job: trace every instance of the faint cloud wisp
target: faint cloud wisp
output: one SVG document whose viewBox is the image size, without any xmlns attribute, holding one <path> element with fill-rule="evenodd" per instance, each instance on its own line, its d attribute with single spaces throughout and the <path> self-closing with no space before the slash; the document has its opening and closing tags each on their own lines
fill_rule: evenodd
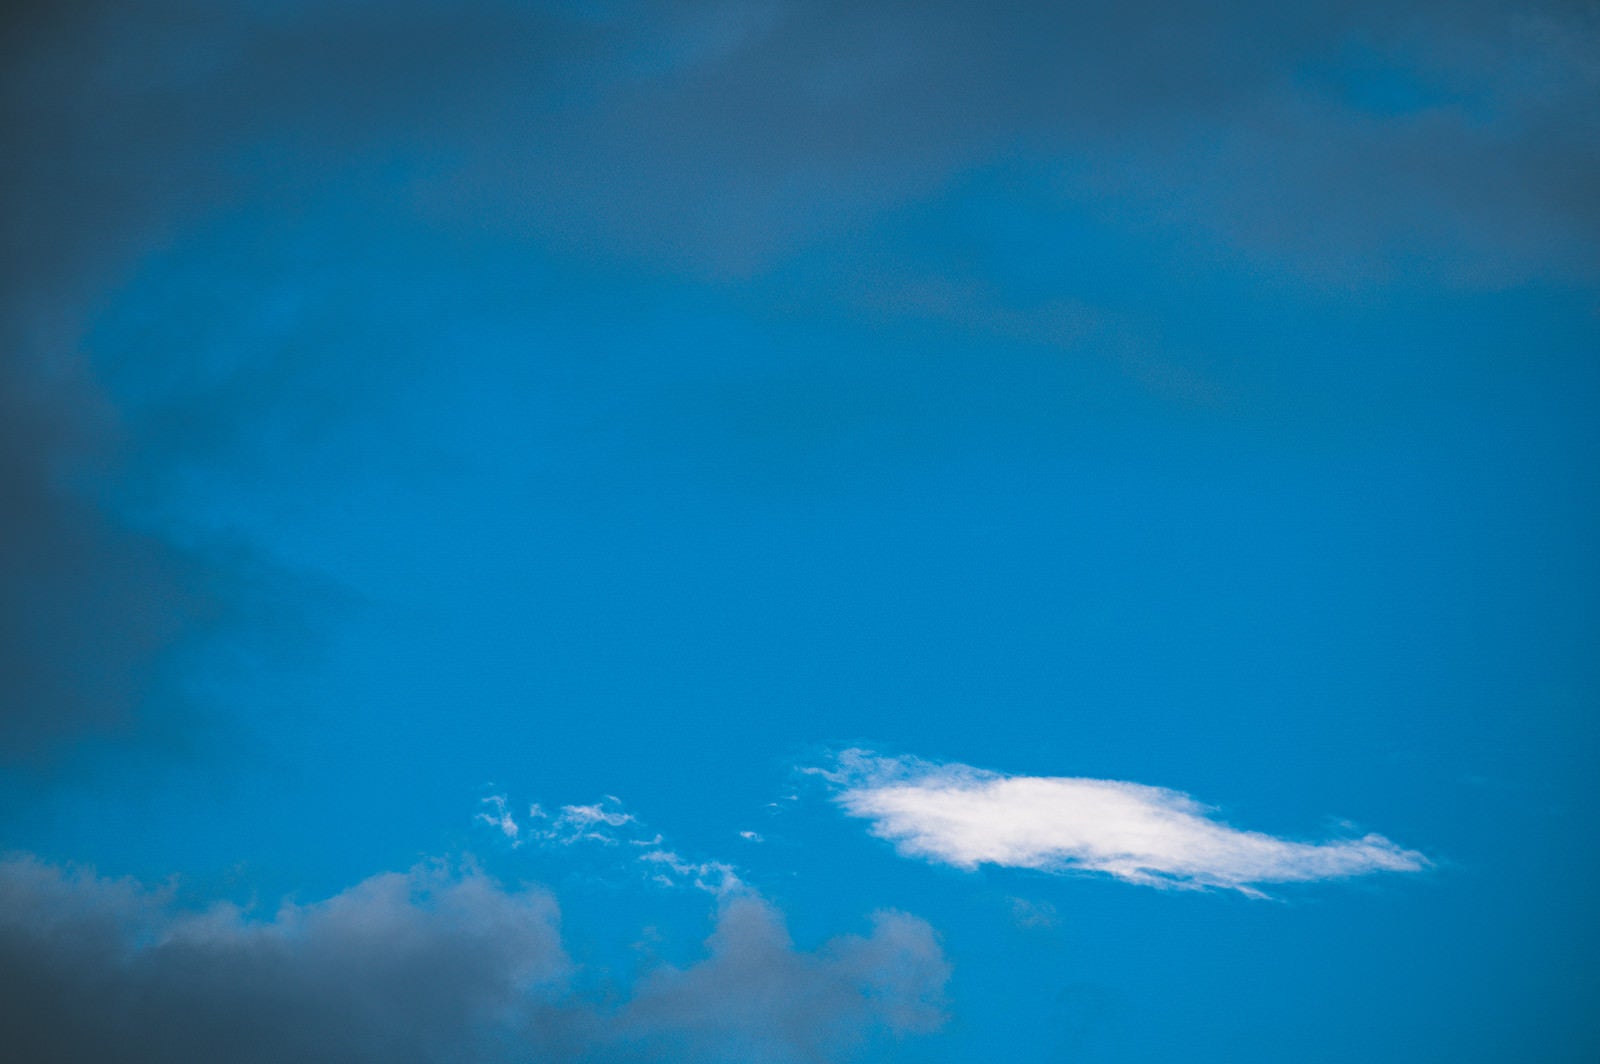
<svg viewBox="0 0 1600 1064">
<path fill-rule="evenodd" d="M 630 857 L 626 864 L 641 866 L 651 882 L 667 887 L 688 886 L 720 897 L 742 892 L 747 888 L 734 866 L 722 861 L 688 859 L 667 846 L 661 833 L 648 831 L 639 817 L 623 809 L 620 799 L 609 794 L 592 803 L 562 805 L 553 815 L 536 802 L 528 807 L 526 825 L 515 818 L 507 796 L 496 794 L 482 800 L 491 808 L 475 815 L 474 820 L 499 830 L 516 849 L 526 842 L 553 847 L 569 847 L 582 844 L 609 847 L 627 846 Z"/>
</svg>

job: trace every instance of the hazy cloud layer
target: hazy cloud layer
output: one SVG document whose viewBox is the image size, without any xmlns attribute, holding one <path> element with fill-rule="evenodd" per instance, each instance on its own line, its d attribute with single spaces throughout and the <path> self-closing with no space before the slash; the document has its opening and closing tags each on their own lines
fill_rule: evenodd
<svg viewBox="0 0 1600 1064">
<path fill-rule="evenodd" d="M 874 835 L 892 841 L 901 854 L 970 869 L 983 864 L 1057 872 L 1100 872 L 1130 882 L 1150 885 L 1230 888 L 1255 895 L 1258 885 L 1343 878 L 1381 871 L 1417 871 L 1429 866 L 1426 858 L 1379 835 L 1307 843 L 1234 828 L 1212 817 L 1214 811 L 1181 792 L 1129 782 L 1078 778 L 1007 776 L 956 763 L 940 764 L 850 750 L 841 755 L 836 768 L 821 773 L 839 788 L 835 800 L 852 816 L 869 820 Z"/>
<path fill-rule="evenodd" d="M 704 959 L 685 968 L 658 967 L 631 989 L 574 990 L 583 971 L 562 949 L 556 900 L 540 889 L 507 890 L 471 867 L 420 866 L 408 873 L 379 875 L 316 905 L 287 904 L 268 918 L 225 905 L 185 912 L 165 892 L 15 856 L 0 863 L 0 1042 L 14 1058 L 45 1062 L 206 1060 L 225 1064 L 254 1061 L 508 1062 L 513 1061 L 806 1061 L 848 1058 L 875 1038 L 905 1035 L 937 1027 L 948 966 L 928 924 L 900 913 L 877 913 L 866 936 L 841 935 L 814 952 L 796 950 L 773 906 L 750 893 L 724 899 Z"/>
<path fill-rule="evenodd" d="M 108 732 L 129 725 L 157 685 L 171 650 L 179 649 L 226 614 L 237 577 L 211 557 L 131 524 L 102 505 L 95 490 L 117 474 L 118 452 L 104 399 L 71 365 L 42 368 L 21 364 L 14 349 L 0 354 L 0 690 L 0 761 L 37 752 L 63 736 Z"/>
<path fill-rule="evenodd" d="M 1593 283 L 1600 244 L 1600 21 L 1591 5 L 1558 3 L 1242 4 L 1220 13 L 1203 4 L 745 3 L 444 4 L 423 2 L 237 5 L 154 0 L 131 4 L 9 5 L 0 40 L 0 492 L 1 753 L 24 751 L 135 721 L 174 654 L 241 608 L 250 573 L 124 511 L 159 466 L 208 459 L 271 393 L 303 405 L 307 368 L 277 348 L 156 412 L 130 416 L 104 388 L 104 365 L 152 365 L 192 382 L 194 349 L 81 351 L 86 324 L 144 259 L 238 212 L 291 220 L 335 196 L 470 238 L 485 232 L 590 259 L 620 257 L 715 281 L 774 275 L 804 252 L 824 255 L 821 289 L 799 295 L 853 309 L 889 301 L 897 313 L 1066 348 L 1098 344 L 1160 388 L 1205 399 L 1212 386 L 1147 343 L 1127 309 L 1080 305 L 1049 276 L 1028 280 L 1045 301 L 973 272 L 969 250 L 902 246 L 873 228 L 897 211 L 949 194 L 963 176 L 1009 166 L 1029 173 L 1040 224 L 1084 205 L 1137 231 L 1171 230 L 1304 274 L 1358 281 L 1400 276 L 1495 286 L 1545 277 Z M 389 343 L 360 331 L 340 347 L 356 373 L 336 389 L 363 396 L 360 369 Z M 198 305 L 187 291 L 151 314 L 190 322 Z M 337 234 L 323 234 L 309 254 L 338 263 Z"/>
<path fill-rule="evenodd" d="M 849 3 L 810 2 L 539 5 L 340 2 L 267 8 L 164 2 L 32 9 L 13 21 L 0 133 L 11 146 L 0 195 L 11 236 L 5 278 L 76 300 L 172 231 L 238 202 L 292 214 L 321 191 L 349 183 L 467 233 L 486 225 L 583 249 L 638 256 L 713 277 L 759 272 L 820 241 L 847 236 L 858 245 L 873 218 L 937 194 L 957 175 L 1021 161 L 1049 176 L 1057 207 L 1093 200 L 1138 226 L 1209 233 L 1240 250 L 1352 276 L 1401 267 L 1496 283 L 1550 273 L 1593 277 L 1600 213 L 1588 191 L 1600 176 L 1593 98 L 1600 69 L 1600 21 L 1589 4 L 1496 2 L 1296 5 L 1109 4 Z"/>
</svg>

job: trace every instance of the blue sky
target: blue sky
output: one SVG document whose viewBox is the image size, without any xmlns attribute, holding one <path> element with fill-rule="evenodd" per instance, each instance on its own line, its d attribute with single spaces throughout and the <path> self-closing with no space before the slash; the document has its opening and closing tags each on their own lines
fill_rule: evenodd
<svg viewBox="0 0 1600 1064">
<path fill-rule="evenodd" d="M 0 406 L 5 684 L 0 757 L 0 1041 L 34 1060 L 799 1061 L 1576 1061 L 1593 1059 L 1596 701 L 1600 302 L 1596 14 L 1568 4 L 1086 5 L 691 3 L 170 3 L 24 7 L 6 16 Z"/>
</svg>

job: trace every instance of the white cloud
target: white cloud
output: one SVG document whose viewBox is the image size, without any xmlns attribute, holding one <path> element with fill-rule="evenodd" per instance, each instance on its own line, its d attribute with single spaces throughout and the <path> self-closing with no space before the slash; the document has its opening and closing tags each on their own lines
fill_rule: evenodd
<svg viewBox="0 0 1600 1064">
<path fill-rule="evenodd" d="M 481 799 L 483 803 L 491 806 L 491 811 L 478 813 L 474 819 L 498 828 L 511 841 L 513 846 L 519 845 L 520 828 L 509 808 L 505 795 L 492 795 Z"/>
<path fill-rule="evenodd" d="M 590 804 L 563 805 L 553 816 L 537 803 L 530 805 L 526 835 L 509 813 L 509 801 L 498 795 L 483 799 L 494 811 L 477 813 L 474 820 L 495 827 L 512 840 L 513 849 L 526 840 L 543 847 L 590 847 L 596 843 L 602 852 L 624 844 L 630 848 L 621 863 L 645 870 L 649 880 L 663 886 L 695 888 L 720 897 L 742 891 L 745 885 L 734 866 L 717 860 L 692 860 L 669 848 L 662 834 L 650 830 L 638 816 L 623 809 L 620 798 L 609 794 Z"/>
<path fill-rule="evenodd" d="M 554 816 L 547 813 L 540 804 L 535 803 L 529 806 L 529 819 L 544 822 L 538 826 L 530 825 L 530 836 L 540 842 L 570 845 L 580 842 L 596 842 L 613 846 L 625 838 L 630 827 L 638 828 L 639 822 L 635 816 L 622 810 L 619 798 L 606 794 L 599 801 L 586 805 L 563 805 Z M 491 823 L 498 823 L 492 818 L 480 813 L 478 819 Z M 489 801 L 499 801 L 504 812 L 504 799 L 485 799 Z"/>
<path fill-rule="evenodd" d="M 690 862 L 673 851 L 662 849 L 652 849 L 639 855 L 639 860 L 658 870 L 651 878 L 660 884 L 670 886 L 688 885 L 719 896 L 741 891 L 745 886 L 732 865 L 716 861 Z"/>
<path fill-rule="evenodd" d="M 618 827 L 635 821 L 635 817 L 619 810 L 607 809 L 606 805 L 618 805 L 621 801 L 614 796 L 606 795 L 603 800 L 586 806 L 572 805 L 563 806 L 560 821 L 581 827 L 600 825 L 611 827 Z"/>
<path fill-rule="evenodd" d="M 1342 878 L 1380 871 L 1416 871 L 1429 866 L 1427 858 L 1376 834 L 1313 843 L 1288 840 L 1259 832 L 1239 830 L 1213 818 L 1211 809 L 1180 792 L 1130 782 L 1080 778 L 1008 776 L 959 764 L 937 764 L 910 758 L 881 757 L 863 750 L 848 750 L 832 770 L 811 770 L 839 788 L 834 799 L 849 815 L 871 821 L 871 833 L 893 842 L 902 855 L 969 869 L 983 864 L 1057 872 L 1101 872 L 1129 882 L 1149 885 L 1228 888 L 1259 896 L 1255 885 Z"/>
</svg>

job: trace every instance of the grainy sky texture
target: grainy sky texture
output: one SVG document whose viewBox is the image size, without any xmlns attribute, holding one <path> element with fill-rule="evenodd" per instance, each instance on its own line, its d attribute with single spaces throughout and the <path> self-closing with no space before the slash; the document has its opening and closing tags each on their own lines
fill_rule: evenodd
<svg viewBox="0 0 1600 1064">
<path fill-rule="evenodd" d="M 1600 687 L 1600 10 L 1593 2 L 1312 4 L 295 1 L 9 4 L 0 39 L 0 1056 L 43 1061 L 865 1061 L 1591 1061 L 1600 1055 L 1593 905 Z"/>
</svg>

